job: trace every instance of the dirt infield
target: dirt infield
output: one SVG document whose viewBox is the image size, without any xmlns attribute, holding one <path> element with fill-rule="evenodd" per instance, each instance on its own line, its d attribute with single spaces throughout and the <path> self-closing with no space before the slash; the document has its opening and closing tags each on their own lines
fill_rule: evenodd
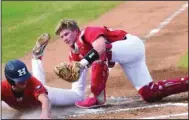
<svg viewBox="0 0 189 120">
<path fill-rule="evenodd" d="M 178 114 L 188 112 L 188 107 L 186 106 L 188 99 L 188 93 L 183 93 L 166 98 L 159 102 L 151 104 L 146 103 L 140 99 L 135 89 L 127 79 L 119 65 L 115 65 L 117 66 L 111 70 L 109 78 L 107 84 L 107 98 L 118 97 L 126 97 L 132 99 L 130 103 L 125 100 L 125 101 L 116 105 L 112 104 L 107 104 L 100 109 L 107 111 L 122 109 L 127 109 L 119 112 L 93 114 L 93 112 L 89 114 L 70 118 L 83 118 L 87 119 L 98 118 L 104 119 L 105 118 L 109 119 L 112 118 L 116 119 L 131 118 L 137 118 L 150 117 L 160 115 Z M 176 63 L 178 62 L 180 57 L 184 55 L 188 48 L 188 7 L 186 10 L 177 16 L 167 25 L 156 34 L 151 37 L 145 42 L 146 48 L 146 60 L 151 74 L 154 80 L 156 81 L 164 79 L 169 79 L 188 75 L 188 70 L 181 69 L 176 67 Z M 176 11 L 184 4 L 189 2 L 183 1 L 166 2 L 164 1 L 147 1 L 149 2 L 140 1 L 134 2 L 131 1 L 123 3 L 116 8 L 103 15 L 96 20 L 91 22 L 85 25 L 104 25 L 117 29 L 115 28 L 123 29 L 130 33 L 143 37 L 147 34 L 153 29 L 157 27 L 164 19 L 171 15 Z M 64 60 L 68 60 L 68 47 L 64 45 L 63 41 L 57 40 L 51 42 L 46 49 L 43 64 L 44 62 L 44 67 L 47 77 L 47 85 L 56 87 L 67 88 L 71 88 L 71 84 L 60 80 L 56 77 L 52 70 L 54 66 Z M 28 64 L 30 71 L 31 69 L 31 54 L 29 54 L 20 59 Z M 58 114 L 64 114 L 60 111 L 66 111 L 65 108 L 62 110 L 54 108 L 52 113 L 54 117 Z M 179 117 L 172 117 L 170 116 L 166 118 L 183 118 L 188 119 L 188 115 L 184 115 Z M 170 102 L 176 103 L 173 105 L 164 105 Z M 136 108 L 139 107 L 142 107 L 138 109 L 129 109 L 127 108 Z M 159 107 L 153 107 L 153 105 L 159 105 Z M 77 108 L 78 111 L 82 111 L 82 109 Z M 98 111 L 99 110 L 94 108 L 94 111 Z M 88 77 L 90 79 L 90 72 Z M 181 106 L 180 103 L 184 103 Z M 57 109 L 58 113 L 55 113 Z M 145 107 L 146 106 L 152 106 L 150 107 Z M 178 103 L 179 105 L 175 104 Z"/>
</svg>

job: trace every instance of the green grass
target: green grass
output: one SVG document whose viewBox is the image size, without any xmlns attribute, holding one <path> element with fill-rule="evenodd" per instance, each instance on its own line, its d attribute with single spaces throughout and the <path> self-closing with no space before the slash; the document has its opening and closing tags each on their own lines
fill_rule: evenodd
<svg viewBox="0 0 189 120">
<path fill-rule="evenodd" d="M 182 57 L 181 58 L 179 62 L 178 61 L 178 66 L 182 68 L 188 68 L 188 52 Z"/>
<path fill-rule="evenodd" d="M 107 2 L 101 1 L 49 1 L 15 1 L 17 2 L 11 1 L 2 1 L 2 62 L 4 63 L 9 60 L 21 57 L 30 51 L 35 43 L 35 39 L 41 34 L 45 32 L 49 32 L 53 38 L 54 36 L 54 30 L 58 21 L 62 18 L 71 18 L 77 20 L 79 25 L 82 25 L 96 18 L 102 14 L 113 8 L 122 2 L 111 1 Z"/>
</svg>

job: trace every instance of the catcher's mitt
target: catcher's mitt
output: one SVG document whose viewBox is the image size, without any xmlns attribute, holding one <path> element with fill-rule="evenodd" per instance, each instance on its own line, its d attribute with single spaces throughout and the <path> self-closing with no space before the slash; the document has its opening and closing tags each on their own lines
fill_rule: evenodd
<svg viewBox="0 0 189 120">
<path fill-rule="evenodd" d="M 56 74 L 58 76 L 64 80 L 68 82 L 74 82 L 78 80 L 80 76 L 81 66 L 79 62 L 70 62 L 72 63 L 65 62 L 61 62 L 61 63 L 54 67 L 54 71 Z"/>
</svg>

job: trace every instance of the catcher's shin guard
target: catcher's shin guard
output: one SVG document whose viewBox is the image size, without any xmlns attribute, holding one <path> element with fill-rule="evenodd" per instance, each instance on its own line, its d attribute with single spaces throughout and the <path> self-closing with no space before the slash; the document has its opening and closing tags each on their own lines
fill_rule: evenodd
<svg viewBox="0 0 189 120">
<path fill-rule="evenodd" d="M 105 61 L 102 61 L 98 62 L 94 62 L 92 65 L 92 72 L 91 87 L 91 91 L 97 99 L 98 104 L 104 104 L 106 100 L 106 91 L 105 93 L 106 84 L 108 77 L 109 73 L 108 66 L 103 62 Z"/>
<path fill-rule="evenodd" d="M 146 102 L 153 102 L 161 100 L 162 98 L 170 95 L 179 93 L 188 91 L 189 90 L 188 81 L 188 75 L 187 77 L 179 78 L 171 80 L 162 80 L 156 83 L 152 82 L 151 82 L 147 85 L 143 86 L 138 92 L 141 96 Z"/>
</svg>

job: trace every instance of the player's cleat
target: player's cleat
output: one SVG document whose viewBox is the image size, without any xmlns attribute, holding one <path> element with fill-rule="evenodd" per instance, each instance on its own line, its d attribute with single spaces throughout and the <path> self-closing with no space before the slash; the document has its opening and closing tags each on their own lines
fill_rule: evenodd
<svg viewBox="0 0 189 120">
<path fill-rule="evenodd" d="M 46 47 L 46 46 L 48 43 L 50 39 L 50 35 L 47 33 L 43 33 L 45 34 L 40 35 L 36 42 L 35 46 L 34 46 L 32 51 L 33 55 L 34 58 L 37 59 L 41 59 L 41 58 L 43 55 L 44 50 Z"/>
<path fill-rule="evenodd" d="M 97 98 L 93 97 L 88 97 L 90 98 L 87 98 L 83 101 L 79 101 L 75 102 L 75 104 L 77 107 L 84 108 L 88 109 L 91 108 L 99 107 L 100 105 L 97 104 Z"/>
<path fill-rule="evenodd" d="M 87 109 L 100 107 L 101 106 L 106 102 L 106 99 L 105 90 L 103 90 L 100 95 L 99 95 L 96 97 L 89 97 L 87 98 L 83 101 L 74 102 L 76 103 L 74 104 L 78 107 Z"/>
</svg>

